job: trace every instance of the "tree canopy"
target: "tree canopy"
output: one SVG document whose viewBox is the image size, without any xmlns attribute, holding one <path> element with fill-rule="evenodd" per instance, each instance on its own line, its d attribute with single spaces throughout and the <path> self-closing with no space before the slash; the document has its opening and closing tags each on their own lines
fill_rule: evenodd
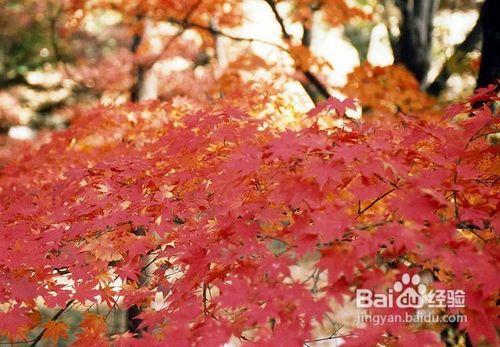
<svg viewBox="0 0 500 347">
<path fill-rule="evenodd" d="M 55 130 L 41 130 L 32 141 L 7 145 L 0 151 L 0 342 L 5 344 L 99 346 L 220 346 L 225 345 L 310 346 L 323 341 L 339 341 L 344 346 L 492 346 L 498 345 L 498 171 L 498 85 L 491 84 L 477 89 L 472 95 L 450 104 L 426 93 L 422 78 L 408 65 L 374 66 L 365 59 L 347 76 L 347 84 L 335 89 L 329 81 L 330 62 L 313 51 L 314 26 L 366 25 L 390 6 L 393 10 L 410 3 L 336 0 L 314 1 L 257 0 L 273 19 L 280 40 L 270 40 L 237 33 L 245 17 L 245 1 L 162 0 L 150 1 L 5 1 L 0 20 L 13 16 L 24 19 L 22 33 L 3 31 L 1 89 L 12 99 L 25 86 L 66 95 L 37 105 L 42 117 L 33 128 L 59 127 Z M 358 289 L 389 295 L 407 292 L 411 288 L 427 305 L 376 305 L 365 310 L 359 307 Z M 354 322 L 359 314 L 383 317 L 433 315 L 438 321 Z M 464 300 L 458 305 L 430 306 L 434 293 L 458 293 Z M 10 128 L 17 110 L 5 106 L 1 114 Z M 221 39 L 229 43 L 229 54 L 221 54 Z M 115 328 L 110 320 L 117 313 L 123 321 Z M 264 58 L 252 45 L 270 50 Z M 45 72 L 41 81 L 30 69 Z M 469 6 L 451 0 L 446 6 Z M 450 317 L 467 317 L 461 321 L 449 321 Z M 42 79 L 54 75 L 54 84 Z"/>
</svg>

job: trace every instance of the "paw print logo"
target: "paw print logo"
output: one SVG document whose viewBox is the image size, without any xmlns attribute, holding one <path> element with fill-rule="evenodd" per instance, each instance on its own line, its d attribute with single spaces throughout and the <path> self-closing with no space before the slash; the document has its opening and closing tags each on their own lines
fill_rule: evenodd
<svg viewBox="0 0 500 347">
<path fill-rule="evenodd" d="M 418 274 L 411 276 L 405 272 L 402 277 L 401 281 L 396 281 L 393 286 L 395 293 L 401 293 L 397 296 L 396 303 L 397 307 L 404 308 L 422 308 L 425 302 L 424 297 L 427 291 L 427 287 L 424 283 L 420 283 L 421 279 Z M 414 286 L 417 286 L 417 290 L 415 290 Z"/>
</svg>

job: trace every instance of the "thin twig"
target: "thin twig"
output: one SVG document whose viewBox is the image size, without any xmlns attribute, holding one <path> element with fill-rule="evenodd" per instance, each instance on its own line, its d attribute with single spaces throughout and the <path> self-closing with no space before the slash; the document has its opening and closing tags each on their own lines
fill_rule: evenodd
<svg viewBox="0 0 500 347">
<path fill-rule="evenodd" d="M 32 340 L 17 341 L 11 342 L 0 342 L 0 345 L 11 345 L 24 344 L 28 344 L 34 341 L 34 339 L 30 339 Z"/>
<path fill-rule="evenodd" d="M 187 24 L 197 9 L 202 3 L 203 2 L 202 0 L 198 0 L 197 2 L 192 5 L 184 16 L 180 21 L 176 20 L 178 25 L 180 25 L 182 29 L 180 30 L 173 36 L 170 39 L 164 46 L 161 53 L 157 56 L 159 57 L 163 56 L 170 47 L 178 37 L 179 37 L 184 33 L 187 28 Z M 156 62 L 154 61 L 147 65 L 147 68 L 150 68 Z M 168 20 L 173 23 L 173 18 L 172 18 Z"/>
<path fill-rule="evenodd" d="M 459 222 L 456 226 L 457 228 L 465 230 L 471 233 L 485 243 L 486 243 L 492 239 L 486 239 L 476 232 L 476 230 L 481 230 L 481 228 L 475 225 L 466 223 L 467 222 Z"/>
<path fill-rule="evenodd" d="M 307 277 L 306 279 L 301 282 L 301 284 L 305 284 L 307 282 L 312 278 L 313 278 L 318 270 L 319 269 L 315 268 L 312 273 L 312 274 Z"/>
<path fill-rule="evenodd" d="M 283 38 L 287 40 L 291 40 L 291 36 L 286 29 L 283 18 L 282 18 L 277 9 L 276 4 L 274 0 L 264 0 L 269 6 L 271 9 L 277 21 L 280 26 Z"/>
<path fill-rule="evenodd" d="M 73 303 L 76 300 L 72 300 L 68 301 L 65 307 L 60 309 L 51 319 L 50 321 L 54 321 L 58 319 Z M 43 338 L 43 336 L 47 330 L 45 327 L 40 333 L 33 341 L 30 346 L 33 347 L 37 345 L 39 341 Z"/>
<path fill-rule="evenodd" d="M 397 189 L 395 188 L 393 188 L 391 189 L 380 196 L 378 197 L 364 208 L 360 211 L 356 217 L 357 218 L 363 214 L 365 212 L 372 207 L 377 203 L 383 199 L 388 195 Z"/>
<path fill-rule="evenodd" d="M 178 25 L 186 29 L 194 28 L 206 31 L 211 34 L 225 37 L 235 41 L 240 41 L 253 42 L 260 43 L 272 46 L 277 48 L 288 53 L 288 49 L 282 45 L 268 41 L 256 38 L 239 37 L 225 32 L 215 28 L 212 26 L 206 26 L 198 23 L 186 21 L 181 21 L 171 17 L 168 21 L 171 23 Z"/>
<path fill-rule="evenodd" d="M 339 338 L 354 336 L 356 335 L 354 334 L 345 334 L 343 335 L 331 336 L 320 338 L 317 339 L 304 341 L 304 344 L 317 342 L 331 340 Z"/>
<path fill-rule="evenodd" d="M 203 294 L 203 311 L 205 316 L 208 315 L 208 311 L 207 304 L 208 300 L 207 295 L 207 286 L 204 282 L 202 286 Z"/>
<path fill-rule="evenodd" d="M 155 257 L 144 266 L 142 267 L 141 271 L 144 271 L 145 270 L 157 260 L 160 256 L 160 254 L 157 254 Z"/>
<path fill-rule="evenodd" d="M 323 98 L 328 98 L 330 95 L 326 87 L 309 69 L 305 69 L 301 67 L 296 64 L 296 68 L 301 71 L 306 78 L 318 91 Z M 276 6 L 276 2 L 273 0 L 263 0 L 268 4 L 272 11 L 281 29 L 283 40 L 288 44 L 292 37 L 287 30 L 283 19 L 279 13 Z M 317 101 L 315 96 L 305 84 L 306 83 L 301 83 L 308 94 L 312 100 L 316 103 Z"/>
</svg>

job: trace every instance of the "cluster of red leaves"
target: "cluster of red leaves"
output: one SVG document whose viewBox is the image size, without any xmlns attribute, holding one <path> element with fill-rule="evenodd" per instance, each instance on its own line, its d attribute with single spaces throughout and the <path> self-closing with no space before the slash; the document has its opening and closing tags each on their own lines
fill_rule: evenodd
<svg viewBox="0 0 500 347">
<path fill-rule="evenodd" d="M 469 115 L 458 124 L 445 120 L 437 124 L 406 116 L 391 123 L 361 123 L 343 117 L 342 112 L 353 104 L 332 99 L 308 115 L 313 121 L 320 110 L 340 119 L 344 126 L 327 129 L 314 125 L 298 131 L 275 132 L 236 108 L 210 112 L 200 111 L 181 116 L 168 104 L 127 105 L 117 108 L 98 109 L 76 120 L 68 130 L 54 134 L 50 143 L 3 168 L 0 177 L 0 303 L 0 333 L 12 340 L 23 339 L 41 320 L 32 318 L 41 302 L 48 307 L 67 307 L 70 302 L 84 308 L 101 302 L 113 307 L 141 306 L 142 336 L 134 344 L 181 346 L 193 345 L 218 346 L 235 337 L 245 344 L 299 346 L 311 338 L 312 326 L 324 323 L 326 315 L 353 296 L 354 288 L 387 289 L 401 272 L 430 271 L 443 288 L 465 289 L 467 322 L 459 326 L 474 343 L 483 340 L 498 344 L 495 328 L 498 322 L 495 304 L 498 293 L 498 243 L 496 238 L 498 197 L 498 147 L 490 145 L 485 134 L 498 131 L 498 118 L 486 104 L 498 98 L 489 88 L 447 111 L 448 119 L 459 113 Z M 346 345 L 439 345 L 439 327 L 389 324 L 354 330 Z M 85 318 L 73 343 L 82 345 L 133 344 L 131 333 L 109 336 L 99 315 Z M 294 278 L 290 268 L 306 258 L 314 259 L 315 274 L 323 274 L 324 280 Z M 45 323 L 51 339 L 67 335 L 64 325 Z M 476 110 L 472 105 L 487 103 Z"/>
</svg>

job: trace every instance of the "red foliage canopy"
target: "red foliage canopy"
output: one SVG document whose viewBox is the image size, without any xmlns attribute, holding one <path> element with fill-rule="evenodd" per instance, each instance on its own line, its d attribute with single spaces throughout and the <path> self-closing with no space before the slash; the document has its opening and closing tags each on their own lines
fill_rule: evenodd
<svg viewBox="0 0 500 347">
<path fill-rule="evenodd" d="M 488 141 L 487 133 L 498 132 L 498 115 L 493 114 L 488 101 L 499 99 L 490 88 L 449 110 L 443 122 L 430 122 L 406 116 L 390 123 L 363 123 L 347 118 L 342 114 L 353 102 L 331 99 L 307 115 L 314 124 L 299 131 L 276 132 L 238 109 L 199 111 L 182 115 L 169 104 L 154 103 L 97 109 L 75 120 L 70 129 L 54 134 L 50 142 L 38 151 L 28 152 L 2 169 L 0 177 L 0 303 L 0 333 L 13 341 L 26 338 L 28 332 L 41 324 L 37 315 L 40 303 L 49 307 L 90 307 L 103 302 L 111 308 L 139 305 L 142 333 L 138 341 L 130 334 L 107 334 L 103 316 L 86 314 L 76 337 L 75 345 L 132 344 L 182 346 L 197 344 L 207 346 L 220 345 L 233 338 L 262 345 L 300 345 L 312 338 L 313 327 L 331 324 L 329 317 L 345 310 L 357 287 L 385 291 L 401 273 L 431 272 L 436 287 L 465 289 L 467 322 L 460 325 L 474 343 L 486 339 L 493 345 L 497 343 L 498 243 L 495 232 L 498 228 L 498 148 Z M 438 327 L 395 323 L 382 326 L 371 325 L 351 331 L 346 345 L 439 345 Z M 315 123 L 319 112 L 338 119 L 339 127 L 322 128 Z M 66 334 L 64 325 L 49 322 L 44 325 L 51 340 Z M 309 266 L 313 273 L 305 278 L 296 275 L 300 266 Z M 461 122 L 449 122 L 458 113 L 463 114 Z"/>
</svg>

